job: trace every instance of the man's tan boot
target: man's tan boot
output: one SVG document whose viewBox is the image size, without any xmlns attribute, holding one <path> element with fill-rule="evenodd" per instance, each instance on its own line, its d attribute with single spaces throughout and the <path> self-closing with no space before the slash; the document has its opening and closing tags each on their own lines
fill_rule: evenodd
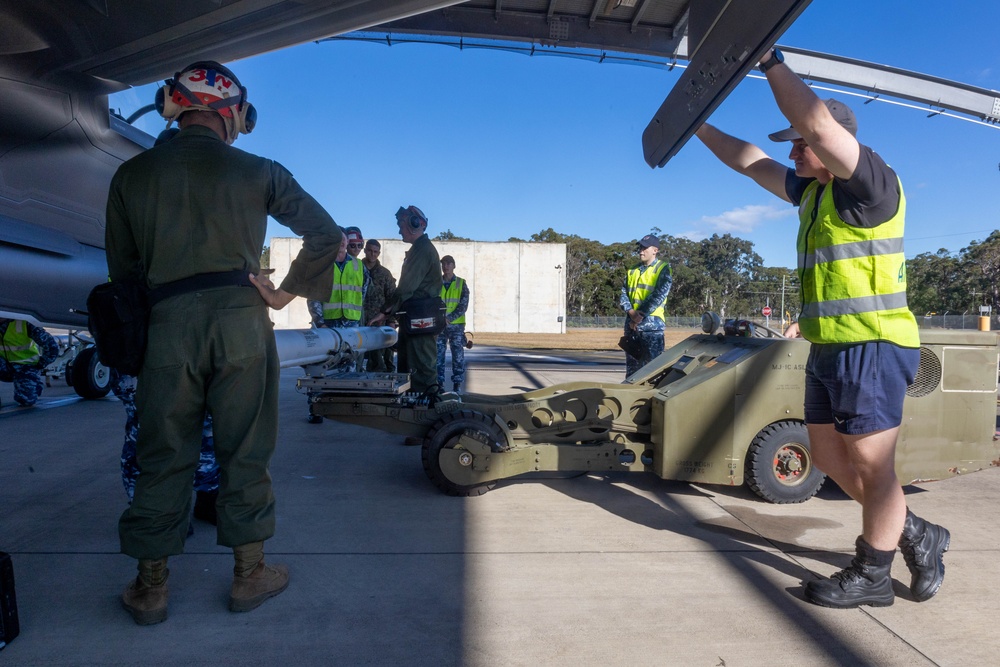
<svg viewBox="0 0 1000 667">
<path fill-rule="evenodd" d="M 138 563 L 139 574 L 126 588 L 121 597 L 122 605 L 132 616 L 135 622 L 140 625 L 149 625 L 163 622 L 168 616 L 168 593 L 167 580 L 169 573 L 167 566 L 167 558 L 159 559 L 140 559 Z"/>
<path fill-rule="evenodd" d="M 229 606 L 232 612 L 247 612 L 261 605 L 264 601 L 281 593 L 287 588 L 289 579 L 287 567 L 283 565 L 268 566 L 264 561 L 263 542 L 256 542 L 234 547 L 235 566 Z"/>
</svg>

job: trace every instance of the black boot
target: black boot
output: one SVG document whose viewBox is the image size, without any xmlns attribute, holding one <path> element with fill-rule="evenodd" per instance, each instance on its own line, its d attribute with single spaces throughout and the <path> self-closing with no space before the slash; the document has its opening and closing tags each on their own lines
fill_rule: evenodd
<svg viewBox="0 0 1000 667">
<path fill-rule="evenodd" d="M 805 597 L 808 601 L 821 606 L 836 608 L 855 608 L 862 605 L 883 607 L 892 605 L 894 601 L 890 571 L 895 550 L 889 551 L 877 551 L 860 536 L 856 539 L 856 555 L 850 566 L 827 579 L 809 582 L 805 588 Z"/>
<path fill-rule="evenodd" d="M 211 491 L 196 491 L 196 499 L 193 510 L 193 517 L 200 520 L 213 525 L 217 525 L 217 514 L 216 503 L 218 496 L 218 489 Z"/>
<path fill-rule="evenodd" d="M 947 529 L 923 520 L 908 510 L 904 526 L 899 542 L 899 546 L 911 575 L 910 591 L 915 600 L 919 602 L 928 600 L 936 594 L 942 585 L 945 569 L 942 556 L 950 548 L 950 534 Z"/>
</svg>

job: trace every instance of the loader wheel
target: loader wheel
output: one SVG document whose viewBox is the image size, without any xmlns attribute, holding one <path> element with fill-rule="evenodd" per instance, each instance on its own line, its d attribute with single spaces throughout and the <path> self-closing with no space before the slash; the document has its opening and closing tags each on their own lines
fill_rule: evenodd
<svg viewBox="0 0 1000 667">
<path fill-rule="evenodd" d="M 110 390 L 110 369 L 101 364 L 99 360 L 96 347 L 91 346 L 80 351 L 71 364 L 72 372 L 66 375 L 71 375 L 73 388 L 78 395 L 85 399 L 97 399 L 106 396 Z"/>
<path fill-rule="evenodd" d="M 801 503 L 814 496 L 823 484 L 825 476 L 814 464 L 810 453 L 807 429 L 803 423 L 796 421 L 780 421 L 768 426 L 758 433 L 748 449 L 745 468 L 745 481 L 755 493 L 765 500 L 778 504 Z"/>
<path fill-rule="evenodd" d="M 422 459 L 424 470 L 433 483 L 448 495 L 455 496 L 479 496 L 494 488 L 497 482 L 493 481 L 477 485 L 460 485 L 447 478 L 440 466 L 440 452 L 445 449 L 464 449 L 458 442 L 463 434 L 468 434 L 488 444 L 497 452 L 507 448 L 506 437 L 502 430 L 488 415 L 470 410 L 462 410 L 444 414 L 433 425 L 425 437 L 422 447 Z"/>
</svg>

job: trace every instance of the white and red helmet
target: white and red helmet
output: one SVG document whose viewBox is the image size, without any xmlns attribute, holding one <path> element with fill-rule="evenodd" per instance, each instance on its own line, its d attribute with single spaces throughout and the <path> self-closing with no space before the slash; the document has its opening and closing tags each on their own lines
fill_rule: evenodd
<svg viewBox="0 0 1000 667">
<path fill-rule="evenodd" d="M 164 82 L 164 86 L 158 89 L 155 102 L 157 111 L 168 121 L 175 121 L 184 112 L 192 110 L 205 110 L 218 112 L 225 122 L 228 134 L 227 141 L 231 144 L 239 133 L 248 134 L 253 130 L 256 123 L 256 110 L 247 100 L 247 92 L 238 79 L 229 69 L 214 61 L 200 61 L 190 65 Z"/>
</svg>

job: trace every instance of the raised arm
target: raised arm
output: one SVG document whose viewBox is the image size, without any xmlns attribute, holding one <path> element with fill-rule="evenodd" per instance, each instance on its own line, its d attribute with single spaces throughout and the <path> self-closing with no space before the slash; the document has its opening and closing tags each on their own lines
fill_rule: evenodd
<svg viewBox="0 0 1000 667">
<path fill-rule="evenodd" d="M 778 106 L 782 113 L 829 171 L 838 178 L 848 179 L 853 175 L 859 160 L 860 148 L 856 138 L 835 120 L 826 105 L 805 82 L 783 63 L 767 68 L 766 76 Z M 761 60 L 761 64 L 768 62 L 772 56 L 770 51 Z"/>
<path fill-rule="evenodd" d="M 717 158 L 732 169 L 752 179 L 766 190 L 786 201 L 790 201 L 785 189 L 786 167 L 768 156 L 757 146 L 727 134 L 705 122 L 696 132 L 696 135 Z"/>
</svg>

